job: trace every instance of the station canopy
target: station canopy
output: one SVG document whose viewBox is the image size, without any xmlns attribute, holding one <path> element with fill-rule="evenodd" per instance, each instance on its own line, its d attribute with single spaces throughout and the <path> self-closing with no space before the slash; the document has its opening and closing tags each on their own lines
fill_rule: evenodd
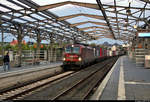
<svg viewBox="0 0 150 102">
<path fill-rule="evenodd" d="M 51 36 L 56 40 L 74 40 L 79 41 L 94 40 L 104 38 L 108 38 L 126 41 L 134 37 L 137 30 L 141 26 L 145 24 L 149 26 L 150 14 L 150 0 L 95 0 L 97 1 L 91 0 L 76 0 L 72 1 L 60 0 L 0 0 L 0 21 L 1 31 L 5 32 L 10 33 L 15 36 L 19 31 L 19 27 L 23 28 L 20 33 L 24 36 L 28 36 L 36 39 L 37 32 L 40 32 L 42 40 L 49 40 Z"/>
</svg>

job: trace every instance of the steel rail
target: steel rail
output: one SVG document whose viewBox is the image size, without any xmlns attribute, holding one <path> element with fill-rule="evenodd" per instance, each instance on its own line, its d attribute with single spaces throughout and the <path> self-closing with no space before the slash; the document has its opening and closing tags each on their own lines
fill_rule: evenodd
<svg viewBox="0 0 150 102">
<path fill-rule="evenodd" d="M 59 94 L 53 98 L 49 100 L 59 100 L 60 99 L 61 100 L 65 98 L 63 98 L 64 96 L 62 95 L 67 95 L 65 96 L 72 94 L 70 93 L 71 91 L 76 89 L 76 87 L 78 87 L 82 84 L 88 81 L 89 79 L 91 81 L 93 79 L 94 81 L 94 78 L 91 79 L 89 78 L 94 77 L 99 74 L 96 73 L 102 73 L 100 74 L 102 78 L 104 76 L 105 75 L 101 75 L 105 73 L 106 74 L 107 70 L 106 69 L 108 69 L 110 68 L 112 64 L 114 61 L 111 61 L 111 65 L 109 61 L 111 60 L 107 61 L 109 60 L 107 60 L 104 64 L 103 62 L 103 67 L 102 65 L 99 69 L 94 71 L 87 76 L 83 79 L 80 80 L 68 88 L 69 89 L 64 90 Z M 85 99 L 89 94 L 93 88 L 97 85 L 100 80 L 102 80 L 102 79 L 101 77 L 100 79 L 95 81 L 94 85 L 91 87 L 90 88 L 84 95 L 85 96 L 81 97 L 81 100 Z M 105 70 L 106 70 L 106 72 L 104 72 Z M 109 67 L 109 68 L 105 68 L 108 67 Z M 81 94 L 81 89 L 80 92 Z M 70 96 L 70 98 L 69 101 L 71 98 Z M 112 60 L 114 59 L 110 59 Z"/>
<path fill-rule="evenodd" d="M 19 87 L 10 89 L 4 92 L 1 92 L 0 95 L 0 100 L 5 100 L 3 101 L 8 100 L 12 100 L 17 98 L 18 97 L 23 95 L 36 89 L 48 84 L 61 79 L 64 78 L 65 78 L 70 75 L 74 73 L 78 73 L 77 72 L 71 71 L 67 72 L 66 72 L 55 76 L 40 80 L 36 81 L 37 82 L 32 82 L 26 85 L 23 85 Z"/>
</svg>

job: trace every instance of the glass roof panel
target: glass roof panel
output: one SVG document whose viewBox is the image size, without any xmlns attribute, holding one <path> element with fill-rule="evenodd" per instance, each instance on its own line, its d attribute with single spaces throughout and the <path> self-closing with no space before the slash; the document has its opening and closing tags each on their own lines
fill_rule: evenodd
<svg viewBox="0 0 150 102">
<path fill-rule="evenodd" d="M 18 13 L 14 13 L 14 16 L 18 17 L 22 15 L 23 14 Z"/>
<path fill-rule="evenodd" d="M 48 14 L 50 12 L 46 12 L 49 11 L 50 11 L 55 14 L 59 17 L 63 16 L 67 16 L 73 14 L 77 14 L 81 13 L 86 14 L 98 15 L 103 16 L 103 15 L 100 10 L 96 10 L 83 7 L 73 5 L 69 4 L 64 6 L 63 6 L 52 9 L 50 9 L 46 11 L 44 11 L 45 12 Z M 15 18 L 20 16 L 23 14 L 19 13 L 15 13 L 14 16 L 15 16 L 13 21 L 20 22 L 20 23 L 24 23 L 27 21 L 24 21 L 23 19 L 27 20 L 31 21 L 32 22 L 36 21 L 38 19 L 43 21 L 45 18 L 39 15 L 35 14 L 31 14 L 32 17 L 27 16 L 21 17 L 22 19 L 17 18 L 16 20 Z M 79 23 L 79 21 L 82 22 L 89 21 L 106 23 L 106 21 L 104 20 L 100 20 L 88 17 L 83 16 L 79 16 L 74 18 L 65 20 L 66 21 L 72 24 L 75 23 Z M 30 0 L 34 2 L 40 5 L 45 5 L 57 3 L 64 2 L 69 0 L 59 0 L 60 1 L 52 0 L 54 1 L 48 0 Z M 16 5 L 12 3 L 8 0 L 0 0 L 2 1 L 1 5 L 2 4 L 16 10 L 24 9 L 23 8 Z M 145 4 L 145 2 L 141 2 L 140 0 L 131 0 L 131 7 L 139 7 L 143 8 Z M 118 6 L 124 6 L 128 7 L 129 5 L 129 0 L 116 0 Z M 87 23 L 82 25 L 76 26 L 79 27 L 87 27 L 98 26 L 102 27 L 101 25 L 97 25 L 92 23 Z M 78 0 L 70 0 L 69 1 L 78 2 L 84 2 L 93 3 L 97 4 L 96 0 L 82 0 L 84 1 Z M 102 4 L 104 3 L 110 5 L 114 5 L 114 0 L 101 0 Z M 118 14 L 118 17 L 127 18 L 126 10 L 124 10 L 119 13 L 122 13 L 126 15 Z M 25 4 L 21 3 L 22 0 L 12 0 L 15 2 L 28 8 L 31 8 Z M 136 17 L 140 17 L 138 16 L 142 13 L 138 12 L 140 13 L 136 13 L 132 15 L 135 16 L 135 17 L 129 16 L 128 18 L 131 19 L 137 19 Z M 120 21 L 119 26 L 121 28 L 126 25 L 126 22 L 124 22 L 125 20 L 120 19 L 123 21 Z M 115 13 L 111 13 L 106 11 L 107 16 L 116 17 L 116 15 Z M 3 12 L 7 12 L 10 11 L 6 8 L 0 7 L 0 10 Z M 111 24 L 111 26 L 117 28 L 117 26 L 115 22 L 113 21 L 116 21 L 115 17 L 112 21 L 113 25 Z M 145 12 L 145 17 L 150 17 L 150 11 L 148 10 L 146 11 Z M 137 23 L 130 20 L 129 19 L 128 23 L 134 22 L 131 24 L 130 25 L 132 26 Z M 42 15 L 47 17 L 51 19 L 52 18 L 46 15 L 41 12 L 38 12 Z M 12 19 L 8 16 L 5 15 L 1 16 L 7 19 Z M 142 25 L 146 23 L 142 21 L 141 21 L 137 24 Z M 57 21 L 57 23 L 53 23 L 54 26 L 60 26 Z M 106 9 L 112 11 L 116 11 L 114 9 L 110 8 Z M 131 9 L 131 13 L 136 12 L 136 10 Z M 150 4 L 147 4 L 146 8 L 150 8 Z M 134 28 L 128 26 L 125 28 L 132 29 Z M 32 12 L 27 10 L 28 15 L 29 14 L 32 13 Z M 41 27 L 48 27 L 48 25 L 44 25 Z M 121 10 L 123 8 L 117 8 L 117 10 Z M 114 30 L 116 33 L 118 35 L 117 31 L 115 30 Z M 24 13 L 26 12 L 22 11 L 20 12 Z M 142 14 L 141 17 L 142 18 L 144 14 Z M 56 21 L 55 17 L 54 19 L 53 17 L 54 21 Z M 29 0 L 28 0 L 26 1 L 29 2 L 31 1 Z M 103 27 L 108 27 L 107 25 Z M 33 19 L 36 18 L 38 18 L 37 19 Z M 111 17 L 110 21 L 112 19 Z M 59 30 L 58 27 L 57 30 Z M 32 6 L 32 2 L 31 3 Z M 11 13 L 10 15 L 12 15 Z"/>
<path fill-rule="evenodd" d="M 17 0 L 12 0 L 14 1 L 26 7 L 26 8 L 30 8 L 30 7 L 22 3 Z"/>
<path fill-rule="evenodd" d="M 52 17 L 46 15 L 41 12 L 37 12 L 40 14 L 46 17 L 51 19 Z"/>
<path fill-rule="evenodd" d="M 139 7 L 143 8 L 145 3 L 140 1 L 141 0 L 116 0 L 116 5 L 119 6 L 123 6 L 128 7 L 129 5 L 129 1 L 131 1 L 131 6 L 134 7 Z M 101 0 L 102 4 L 113 5 L 114 5 L 114 0 Z"/>
<path fill-rule="evenodd" d="M 107 16 L 116 17 L 115 13 L 106 12 L 106 14 Z"/>
<path fill-rule="evenodd" d="M 16 9 L 14 10 L 24 9 L 21 7 L 17 6 L 17 5 L 10 2 L 6 0 L 0 0 L 0 3 L 11 8 Z"/>
<path fill-rule="evenodd" d="M 36 14 L 31 14 L 31 16 L 36 18 L 40 20 L 43 20 L 46 19 Z"/>
<path fill-rule="evenodd" d="M 87 23 L 82 25 L 76 26 L 79 28 L 92 27 L 92 26 L 101 27 L 107 27 L 105 26 L 99 25 L 91 23 Z"/>
<path fill-rule="evenodd" d="M 30 24 L 28 25 L 30 26 L 34 26 L 36 25 Z"/>
<path fill-rule="evenodd" d="M 10 34 L 12 33 L 5 33 L 4 37 L 4 39 L 5 37 L 4 42 L 10 42 L 14 39 L 17 39 L 15 37 Z"/>
<path fill-rule="evenodd" d="M 1 16 L 8 19 L 11 19 L 11 17 L 4 15 Z"/>
<path fill-rule="evenodd" d="M 5 24 L 7 23 L 1 25 L 5 26 L 9 26 L 9 24 Z"/>
<path fill-rule="evenodd" d="M 27 22 L 19 19 L 13 19 L 13 21 L 16 21 L 21 23 L 25 23 Z"/>
<path fill-rule="evenodd" d="M 96 0 L 81 0 L 83 1 L 79 0 L 58 0 L 60 1 L 56 0 L 31 0 L 33 1 L 41 6 L 44 5 L 53 4 L 67 1 L 72 1 L 79 2 L 92 3 L 96 3 Z"/>
<path fill-rule="evenodd" d="M 30 11 L 26 11 L 26 15 L 27 14 L 33 13 Z M 23 10 L 19 12 L 25 13 L 25 11 Z"/>
<path fill-rule="evenodd" d="M 82 21 L 83 22 L 88 21 L 101 22 L 106 23 L 106 21 L 104 20 L 97 19 L 84 16 L 77 16 L 79 17 L 70 18 L 72 19 L 67 19 L 66 21 L 72 24 L 74 23 L 78 23 Z"/>
<path fill-rule="evenodd" d="M 102 15 L 102 13 L 98 10 L 88 8 L 84 7 L 82 7 L 70 4 L 69 4 L 62 6 L 51 9 L 48 10 L 59 16 L 63 16 L 75 14 L 82 13 L 89 14 Z"/>
<path fill-rule="evenodd" d="M 150 8 L 150 4 L 147 4 L 146 8 Z"/>
<path fill-rule="evenodd" d="M 143 21 L 139 21 L 139 26 L 141 26 L 145 24 L 145 22 Z"/>
<path fill-rule="evenodd" d="M 30 21 L 35 21 L 37 20 L 30 18 L 32 17 L 24 16 L 20 18 L 22 18 Z"/>
<path fill-rule="evenodd" d="M 38 27 L 41 29 L 44 29 L 44 27 L 42 26 Z"/>
<path fill-rule="evenodd" d="M 91 31 L 93 31 L 93 29 L 92 29 L 83 30 L 86 32 Z"/>
<path fill-rule="evenodd" d="M 52 23 L 52 25 L 56 26 L 60 26 L 60 25 L 56 23 Z"/>
<path fill-rule="evenodd" d="M 145 10 L 145 16 L 146 18 L 150 16 L 150 10 Z"/>
<path fill-rule="evenodd" d="M 53 26 L 47 25 L 44 26 L 48 27 L 52 27 Z"/>
<path fill-rule="evenodd" d="M 8 9 L 0 6 L 0 11 L 5 12 L 11 11 Z"/>
</svg>

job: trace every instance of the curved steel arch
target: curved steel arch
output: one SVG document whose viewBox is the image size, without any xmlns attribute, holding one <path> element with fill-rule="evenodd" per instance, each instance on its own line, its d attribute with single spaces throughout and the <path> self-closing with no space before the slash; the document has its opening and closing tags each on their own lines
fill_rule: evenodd
<svg viewBox="0 0 150 102">
<path fill-rule="evenodd" d="M 48 5 L 42 6 L 37 9 L 39 11 L 50 9 L 54 8 L 68 4 L 70 4 L 80 6 L 94 9 L 99 10 L 99 6 L 96 4 L 88 3 L 74 2 L 70 1 L 66 1 L 66 2 L 57 3 Z M 107 24 L 109 27 L 110 32 L 111 32 L 114 37 L 115 39 L 115 37 L 111 28 L 107 20 L 106 19 Z M 72 25 L 70 26 L 74 26 L 78 25 L 78 24 L 74 24 L 76 25 Z M 80 26 L 80 24 L 85 24 L 83 23 L 79 23 Z M 104 16 L 103 20 L 105 18 Z M 103 22 L 102 25 L 104 25 Z M 97 22 L 96 24 L 98 24 Z M 88 16 L 88 15 L 87 14 L 87 16 Z M 72 15 L 72 17 L 73 17 L 73 16 Z"/>
<path fill-rule="evenodd" d="M 89 27 L 79 28 L 79 32 L 81 29 L 82 31 L 90 29 L 100 28 L 101 29 L 108 30 L 110 29 L 106 27 L 102 27 L 93 26 Z"/>
<path fill-rule="evenodd" d="M 67 16 L 59 17 L 57 20 L 59 21 L 69 19 L 80 16 L 84 16 L 97 19 L 104 20 L 104 17 L 102 16 L 89 14 L 79 13 L 80 14 L 75 14 Z"/>
<path fill-rule="evenodd" d="M 48 5 L 42 6 L 37 9 L 39 11 L 41 11 L 54 8 L 65 5 L 70 4 L 84 7 L 91 8 L 99 10 L 99 8 L 97 4 L 87 3 L 79 2 L 67 1 L 65 2 L 57 3 Z"/>
<path fill-rule="evenodd" d="M 69 25 L 72 27 L 77 26 L 88 23 L 92 23 L 98 25 L 108 26 L 107 25 L 106 23 L 97 22 L 89 21 L 84 21 L 86 22 L 82 22 L 71 24 Z"/>
</svg>

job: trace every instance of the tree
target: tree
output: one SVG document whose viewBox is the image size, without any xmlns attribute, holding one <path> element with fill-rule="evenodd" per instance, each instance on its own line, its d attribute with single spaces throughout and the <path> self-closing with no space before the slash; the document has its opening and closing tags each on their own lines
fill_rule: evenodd
<svg viewBox="0 0 150 102">
<path fill-rule="evenodd" d="M 96 47 L 96 44 L 95 43 L 91 43 L 90 46 L 95 47 Z"/>
<path fill-rule="evenodd" d="M 8 45 L 4 46 L 4 49 L 5 51 L 12 50 L 12 46 L 10 44 L 6 44 Z"/>
<path fill-rule="evenodd" d="M 30 48 L 28 44 L 22 44 L 22 50 L 30 50 Z"/>
</svg>

